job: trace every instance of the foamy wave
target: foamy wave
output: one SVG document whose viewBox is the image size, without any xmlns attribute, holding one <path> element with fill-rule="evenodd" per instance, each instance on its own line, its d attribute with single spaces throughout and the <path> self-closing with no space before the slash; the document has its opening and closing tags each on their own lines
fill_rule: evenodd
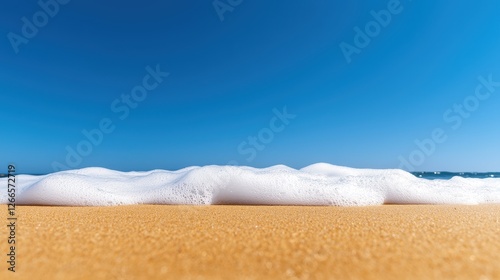
<svg viewBox="0 0 500 280">
<path fill-rule="evenodd" d="M 324 163 L 318 163 L 298 170 L 281 165 L 261 169 L 248 167 L 218 166 L 190 167 L 175 171 L 157 170 L 142 172 L 122 172 L 96 167 L 54 173 L 42 176 L 20 175 L 16 176 L 16 203 L 27 205 L 51 205 L 96 206 L 132 204 L 251 204 L 274 205 L 322 205 L 355 206 L 380 205 L 385 203 L 402 204 L 471 204 L 500 203 L 500 178 L 476 179 L 456 177 L 449 180 L 429 180 L 418 178 L 407 172 L 395 169 L 380 170 L 370 169 L 358 169 L 336 166 Z M 7 178 L 0 178 L 1 191 L 0 202 L 7 203 Z"/>
</svg>

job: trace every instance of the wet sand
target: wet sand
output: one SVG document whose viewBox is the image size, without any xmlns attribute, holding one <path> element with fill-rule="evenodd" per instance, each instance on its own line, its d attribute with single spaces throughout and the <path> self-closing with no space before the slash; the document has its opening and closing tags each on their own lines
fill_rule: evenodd
<svg viewBox="0 0 500 280">
<path fill-rule="evenodd" d="M 18 206 L 16 273 L 7 271 L 7 226 L 0 231 L 1 279 L 210 279 L 214 278 L 235 279 L 359 279 L 436 279 L 451 278 L 474 279 L 500 279 L 500 205 L 468 206 L 410 206 L 392 205 L 352 208 L 327 207 L 267 206 L 177 206 L 144 205 L 111 207 L 62 207 Z M 2 205 L 3 221 L 7 225 L 7 206 Z"/>
</svg>

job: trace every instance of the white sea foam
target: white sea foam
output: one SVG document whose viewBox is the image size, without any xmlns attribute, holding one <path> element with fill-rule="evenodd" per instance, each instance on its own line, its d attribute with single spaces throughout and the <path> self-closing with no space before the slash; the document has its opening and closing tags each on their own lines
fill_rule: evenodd
<svg viewBox="0 0 500 280">
<path fill-rule="evenodd" d="M 253 204 L 276 205 L 326 205 L 349 206 L 379 205 L 384 203 L 405 204 L 471 204 L 500 203 L 500 178 L 475 179 L 456 177 L 449 180 L 429 180 L 418 178 L 407 172 L 395 169 L 378 170 L 372 169 L 358 169 L 336 166 L 324 163 L 317 163 L 298 170 L 281 165 L 261 169 L 248 167 L 218 166 L 190 167 L 175 171 L 157 170 L 142 172 L 121 172 L 97 167 L 58 172 L 42 176 L 16 175 L 16 203 L 27 205 L 58 205 L 91 206 L 134 204 Z M 7 178 L 0 178 L 0 203 L 7 203 Z"/>
</svg>

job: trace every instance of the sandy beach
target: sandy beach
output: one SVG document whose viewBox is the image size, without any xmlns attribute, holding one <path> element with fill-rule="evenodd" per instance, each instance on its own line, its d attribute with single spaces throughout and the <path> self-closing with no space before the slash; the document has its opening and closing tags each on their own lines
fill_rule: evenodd
<svg viewBox="0 0 500 280">
<path fill-rule="evenodd" d="M 7 271 L 7 226 L 2 226 L 1 237 L 2 268 L 0 274 L 1 279 L 207 279 L 215 278 L 234 279 L 309 279 L 370 279 L 427 278 L 500 279 L 500 205 L 462 206 L 387 205 L 374 207 L 345 208 L 337 207 L 259 206 L 178 206 L 143 205 L 111 207 L 62 207 L 18 206 L 16 273 Z M 3 205 L 3 218 L 6 224 L 7 207 Z"/>
</svg>

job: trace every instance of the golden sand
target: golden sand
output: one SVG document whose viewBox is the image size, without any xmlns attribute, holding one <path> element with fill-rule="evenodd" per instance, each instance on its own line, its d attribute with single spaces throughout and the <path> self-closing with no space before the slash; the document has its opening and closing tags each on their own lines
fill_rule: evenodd
<svg viewBox="0 0 500 280">
<path fill-rule="evenodd" d="M 18 207 L 16 273 L 7 271 L 7 227 L 3 226 L 0 233 L 2 261 L 0 279 L 193 279 L 197 278 L 254 279 L 286 278 L 343 279 L 396 279 L 407 278 L 434 279 L 453 278 L 476 279 L 500 279 L 500 206 L 409 206 L 389 205 L 374 207 L 344 208 L 336 207 L 252 206 L 163 206 L 144 205 L 112 207 L 48 207 L 30 206 Z M 2 212 L 7 213 L 6 206 L 2 206 Z M 7 225 L 5 213 L 3 219 Z"/>
</svg>

